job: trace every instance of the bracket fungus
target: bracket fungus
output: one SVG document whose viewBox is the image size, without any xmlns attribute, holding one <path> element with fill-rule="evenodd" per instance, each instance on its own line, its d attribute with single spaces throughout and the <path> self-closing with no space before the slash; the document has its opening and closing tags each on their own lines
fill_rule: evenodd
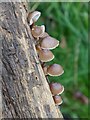
<svg viewBox="0 0 90 120">
<path fill-rule="evenodd" d="M 53 96 L 56 95 L 62 94 L 64 90 L 64 86 L 59 83 L 50 83 L 49 85 L 51 92 Z"/>
<path fill-rule="evenodd" d="M 56 96 L 53 96 L 54 101 L 56 105 L 61 105 L 63 101 L 61 97 L 58 95 L 54 95 Z"/>
<path fill-rule="evenodd" d="M 27 20 L 29 24 L 30 25 L 31 25 L 36 22 L 39 18 L 41 14 L 41 12 L 37 11 L 33 11 L 35 12 L 30 12 L 28 15 Z"/>
<path fill-rule="evenodd" d="M 52 37 L 48 36 L 46 37 L 41 41 L 40 45 L 42 49 L 52 49 L 56 48 L 59 44 L 59 41 Z"/>
<path fill-rule="evenodd" d="M 38 37 L 40 37 L 44 34 L 45 30 L 45 26 L 44 25 L 38 26 L 36 25 L 35 27 L 34 25 L 31 31 L 31 32 L 33 36 L 34 37 L 38 39 L 40 38 Z"/>
<path fill-rule="evenodd" d="M 54 59 L 54 57 L 53 53 L 49 50 L 42 50 L 44 49 L 38 51 L 39 58 L 41 61 L 42 62 L 48 62 Z"/>
</svg>

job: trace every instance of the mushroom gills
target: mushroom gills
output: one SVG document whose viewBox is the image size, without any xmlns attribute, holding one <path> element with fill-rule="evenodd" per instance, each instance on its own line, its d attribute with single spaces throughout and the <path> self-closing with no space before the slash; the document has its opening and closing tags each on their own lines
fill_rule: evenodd
<svg viewBox="0 0 90 120">
<path fill-rule="evenodd" d="M 31 25 L 38 20 L 41 15 L 41 12 L 37 11 L 33 11 L 35 12 L 30 12 L 28 15 L 27 20 L 29 24 L 30 25 Z"/>
</svg>

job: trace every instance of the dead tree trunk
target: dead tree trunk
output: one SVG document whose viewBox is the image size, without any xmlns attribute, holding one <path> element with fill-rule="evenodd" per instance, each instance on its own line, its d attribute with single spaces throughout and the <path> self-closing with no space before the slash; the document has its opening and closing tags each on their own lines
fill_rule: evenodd
<svg viewBox="0 0 90 120">
<path fill-rule="evenodd" d="M 59 110 L 55 105 L 47 82 L 43 72 L 39 61 L 37 55 L 34 42 L 35 41 L 31 35 L 29 26 L 27 22 L 27 10 L 24 3 L 18 3 L 9 2 L 5 3 L 0 3 L 0 18 L 1 24 L 0 30 L 1 34 L 0 37 L 0 41 L 2 41 L 2 48 L 1 46 L 2 52 L 2 117 L 5 118 L 62 118 L 62 116 Z M 0 105 L 1 107 L 1 102 Z"/>
</svg>

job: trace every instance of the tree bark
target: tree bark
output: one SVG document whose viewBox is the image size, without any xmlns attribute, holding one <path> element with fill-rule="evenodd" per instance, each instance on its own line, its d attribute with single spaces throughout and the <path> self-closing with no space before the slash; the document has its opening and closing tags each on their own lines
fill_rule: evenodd
<svg viewBox="0 0 90 120">
<path fill-rule="evenodd" d="M 1 31 L 0 36 L 0 45 L 2 41 L 1 51 L 2 49 L 2 83 L 2 102 L 0 98 L 0 109 L 2 104 L 2 118 L 63 118 L 61 113 L 57 107 L 56 107 L 54 102 L 52 96 L 51 92 L 50 92 L 48 83 L 45 77 L 40 63 L 37 54 L 35 46 L 35 41 L 32 36 L 30 30 L 30 28 L 27 22 L 27 14 L 28 12 L 25 4 L 20 2 L 21 3 L 8 2 L 6 3 L 0 3 L 0 26 L 1 24 L 0 31 Z M 0 96 L 1 98 L 1 93 Z M 1 113 L 1 108 L 0 111 Z"/>
</svg>

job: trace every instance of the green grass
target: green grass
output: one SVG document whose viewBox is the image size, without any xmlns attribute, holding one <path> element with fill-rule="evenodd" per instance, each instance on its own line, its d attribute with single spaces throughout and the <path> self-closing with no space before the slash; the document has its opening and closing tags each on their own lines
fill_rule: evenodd
<svg viewBox="0 0 90 120">
<path fill-rule="evenodd" d="M 85 96 L 89 97 L 88 94 L 88 76 L 87 78 L 88 72 L 88 3 L 65 3 L 55 2 L 49 3 L 45 3 L 41 2 L 43 3 L 31 3 L 29 6 L 31 10 L 37 10 L 41 11 L 42 15 L 39 20 L 38 19 L 37 25 L 42 25 L 43 23 L 46 27 L 46 31 L 53 37 L 54 37 L 60 41 L 61 44 L 64 38 L 65 43 L 64 48 L 60 47 L 60 46 L 53 50 L 54 56 L 55 54 L 55 59 L 49 63 L 47 64 L 56 63 L 61 64 L 63 67 L 65 72 L 62 76 L 56 77 L 49 77 L 50 81 L 52 81 L 59 82 L 64 85 L 65 89 L 65 91 L 62 95 L 63 101 L 64 101 L 62 105 L 61 106 L 61 110 L 64 115 L 69 115 L 73 118 L 88 118 L 88 106 L 77 99 L 73 99 L 75 98 L 73 97 L 75 92 L 78 91 L 82 92 Z"/>
</svg>

